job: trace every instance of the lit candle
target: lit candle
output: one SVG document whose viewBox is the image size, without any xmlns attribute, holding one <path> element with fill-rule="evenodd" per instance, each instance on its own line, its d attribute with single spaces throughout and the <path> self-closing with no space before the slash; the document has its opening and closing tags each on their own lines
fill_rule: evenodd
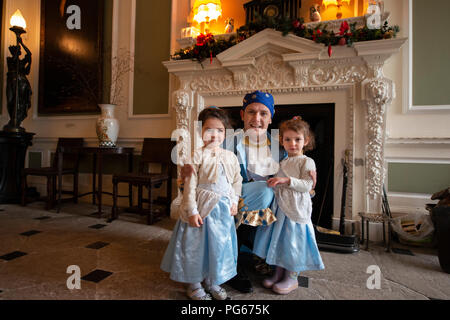
<svg viewBox="0 0 450 320">
<path fill-rule="evenodd" d="M 24 18 L 19 9 L 13 15 L 10 20 L 10 25 L 13 27 L 22 27 L 20 28 L 26 29 L 26 23 Z"/>
</svg>

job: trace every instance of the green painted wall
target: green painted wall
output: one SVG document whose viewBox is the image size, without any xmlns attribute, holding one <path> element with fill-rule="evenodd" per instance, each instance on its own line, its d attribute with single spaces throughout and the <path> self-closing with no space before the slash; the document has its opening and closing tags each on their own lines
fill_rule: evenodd
<svg viewBox="0 0 450 320">
<path fill-rule="evenodd" d="M 113 4 L 113 0 L 104 0 L 104 9 L 103 32 L 104 35 L 103 40 L 103 57 L 104 55 L 103 64 L 103 80 L 102 97 L 102 101 L 106 103 L 109 99 L 110 92 L 111 76 L 111 60 L 112 38 L 112 26 Z"/>
<path fill-rule="evenodd" d="M 136 0 L 136 7 L 135 55 L 134 82 L 133 113 L 137 115 L 146 114 L 168 114 L 168 102 L 169 76 L 166 68 L 162 65 L 162 61 L 169 61 L 170 53 L 170 31 L 171 1 L 163 0 L 152 1 L 144 0 Z"/>
<path fill-rule="evenodd" d="M 29 160 L 28 165 L 29 168 L 33 168 L 33 169 L 42 167 L 42 163 L 41 152 L 29 152 L 28 155 L 29 158 L 27 159 Z"/>
<path fill-rule="evenodd" d="M 450 105 L 450 40 L 449 36 L 450 24 L 450 1 L 446 0 L 413 0 L 413 32 L 412 36 L 413 40 L 413 105 L 421 106 L 432 105 Z"/>
<path fill-rule="evenodd" d="M 388 188 L 390 192 L 420 193 L 427 194 L 432 194 L 450 186 L 450 164 L 434 164 L 412 163 L 389 163 L 388 168 Z"/>
</svg>

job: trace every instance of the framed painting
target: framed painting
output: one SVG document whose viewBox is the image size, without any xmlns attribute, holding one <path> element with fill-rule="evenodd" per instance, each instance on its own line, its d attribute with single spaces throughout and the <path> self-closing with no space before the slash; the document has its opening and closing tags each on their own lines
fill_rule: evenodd
<svg viewBox="0 0 450 320">
<path fill-rule="evenodd" d="M 103 32 L 104 0 L 41 0 L 41 29 L 40 52 L 39 81 L 39 94 L 38 115 L 74 114 L 87 114 L 100 112 L 98 105 L 102 96 L 103 64 L 102 60 L 103 52 Z"/>
</svg>

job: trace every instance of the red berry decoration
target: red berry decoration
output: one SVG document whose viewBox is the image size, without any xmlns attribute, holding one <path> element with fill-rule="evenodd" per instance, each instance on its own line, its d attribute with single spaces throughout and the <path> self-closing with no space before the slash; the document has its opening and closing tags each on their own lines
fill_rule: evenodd
<svg viewBox="0 0 450 320">
<path fill-rule="evenodd" d="M 343 46 L 347 44 L 347 41 L 345 37 L 344 37 L 340 38 L 340 39 L 338 43 L 339 45 Z"/>
</svg>

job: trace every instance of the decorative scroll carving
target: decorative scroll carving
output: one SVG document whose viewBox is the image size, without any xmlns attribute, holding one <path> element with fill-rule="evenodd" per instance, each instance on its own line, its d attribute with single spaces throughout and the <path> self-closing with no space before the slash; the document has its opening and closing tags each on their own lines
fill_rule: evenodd
<svg viewBox="0 0 450 320">
<path fill-rule="evenodd" d="M 282 60 L 281 56 L 271 54 L 267 54 L 257 58 L 255 65 L 255 70 L 247 75 L 248 83 L 247 89 L 275 88 L 286 87 L 292 87 L 294 84 L 294 74 L 292 69 Z"/>
<path fill-rule="evenodd" d="M 173 99 L 174 103 L 173 107 L 176 111 L 177 131 L 177 156 L 178 162 L 185 163 L 188 158 L 190 154 L 190 139 L 189 130 L 190 114 L 192 106 L 189 103 L 189 95 L 187 92 L 180 90 L 173 92 Z"/>
<path fill-rule="evenodd" d="M 384 152 L 385 112 L 386 106 L 390 104 L 394 96 L 395 91 L 394 84 L 391 80 L 381 78 L 368 81 L 365 87 L 366 104 L 367 108 L 368 140 L 366 155 L 366 160 L 367 178 L 366 184 L 368 189 L 367 191 L 371 199 L 374 199 L 382 194 L 382 189 L 385 175 L 384 168 Z"/>
<path fill-rule="evenodd" d="M 212 91 L 218 91 L 233 90 L 234 88 L 233 76 L 229 74 L 223 74 L 225 73 L 220 74 L 210 75 L 203 73 L 202 72 L 201 76 L 194 78 L 190 85 L 190 90 L 199 92 Z"/>
<path fill-rule="evenodd" d="M 355 83 L 363 81 L 367 77 L 368 71 L 367 66 L 363 65 L 346 65 L 342 60 L 340 65 L 338 60 L 335 65 L 325 65 L 321 64 L 313 66 L 310 70 L 309 75 L 310 80 L 312 84 L 317 85 L 340 84 Z"/>
</svg>

